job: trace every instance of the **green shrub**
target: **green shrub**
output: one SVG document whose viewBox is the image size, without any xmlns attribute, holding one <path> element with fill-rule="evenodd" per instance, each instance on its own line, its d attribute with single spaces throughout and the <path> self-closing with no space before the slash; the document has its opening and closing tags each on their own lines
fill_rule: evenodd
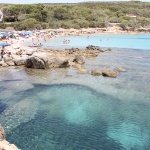
<svg viewBox="0 0 150 150">
<path fill-rule="evenodd" d="M 40 23 L 36 23 L 38 24 L 35 24 L 35 28 L 39 30 L 43 29 L 42 28 L 41 24 Z"/>
<path fill-rule="evenodd" d="M 49 23 L 42 23 L 41 26 L 43 29 L 48 29 L 49 27 Z"/>
<path fill-rule="evenodd" d="M 34 19 L 30 18 L 31 19 L 27 19 L 21 22 L 18 22 L 14 24 L 15 31 L 16 30 L 31 30 L 36 28 L 36 23 L 38 22 Z"/>
<path fill-rule="evenodd" d="M 8 25 L 4 23 L 0 23 L 0 28 L 5 29 L 7 26 Z"/>
</svg>

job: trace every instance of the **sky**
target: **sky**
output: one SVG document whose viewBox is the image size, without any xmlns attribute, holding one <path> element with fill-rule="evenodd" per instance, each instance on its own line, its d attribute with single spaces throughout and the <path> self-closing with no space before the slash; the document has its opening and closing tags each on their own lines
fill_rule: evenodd
<svg viewBox="0 0 150 150">
<path fill-rule="evenodd" d="M 76 3 L 81 2 L 92 1 L 90 2 L 95 1 L 100 1 L 98 2 L 103 1 L 115 1 L 113 0 L 0 0 L 0 3 L 6 3 L 21 4 L 26 4 L 41 3 Z M 150 0 L 141 0 L 144 1 L 150 2 Z M 119 0 L 121 1 L 126 1 L 124 0 Z M 117 1 L 118 1 L 118 0 L 114 0 Z"/>
</svg>

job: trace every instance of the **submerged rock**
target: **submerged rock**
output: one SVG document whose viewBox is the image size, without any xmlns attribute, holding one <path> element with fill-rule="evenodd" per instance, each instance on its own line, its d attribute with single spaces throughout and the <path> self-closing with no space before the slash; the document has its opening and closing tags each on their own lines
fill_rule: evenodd
<svg viewBox="0 0 150 150">
<path fill-rule="evenodd" d="M 98 76 L 100 76 L 102 74 L 101 70 L 92 70 L 91 73 L 91 75 Z"/>
<path fill-rule="evenodd" d="M 119 67 L 115 69 L 118 71 L 123 72 L 127 71 L 124 69 L 126 68 L 120 67 Z"/>
<path fill-rule="evenodd" d="M 112 70 L 108 68 L 104 68 L 103 70 L 102 68 L 102 75 L 105 77 L 117 77 L 119 73 L 119 72 Z"/>
<path fill-rule="evenodd" d="M 80 64 L 75 64 L 72 66 L 78 69 L 81 69 L 82 67 L 82 65 Z"/>
<path fill-rule="evenodd" d="M 109 48 L 105 51 L 111 51 L 111 48 Z"/>
<path fill-rule="evenodd" d="M 103 50 L 98 46 L 97 46 L 90 45 L 86 47 L 86 50 L 95 50 L 100 52 L 104 52 L 104 50 Z"/>
<path fill-rule="evenodd" d="M 79 75 L 80 74 L 86 74 L 88 71 L 86 69 L 80 68 L 78 70 Z"/>
</svg>

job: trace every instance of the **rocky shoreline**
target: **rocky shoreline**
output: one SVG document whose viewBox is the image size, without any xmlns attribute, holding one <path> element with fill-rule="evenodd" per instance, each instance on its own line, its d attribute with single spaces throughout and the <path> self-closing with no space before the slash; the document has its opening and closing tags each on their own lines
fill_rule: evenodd
<svg viewBox="0 0 150 150">
<path fill-rule="evenodd" d="M 19 150 L 14 144 L 10 144 L 6 139 L 6 134 L 3 127 L 0 125 L 0 150 Z"/>
<path fill-rule="evenodd" d="M 102 75 L 106 77 L 116 77 L 119 73 L 121 71 L 126 71 L 122 68 L 117 68 L 114 70 L 113 70 L 109 68 L 103 68 L 99 70 L 87 70 L 83 68 L 83 64 L 85 63 L 85 59 L 88 58 L 94 58 L 98 56 L 99 54 L 107 51 L 111 51 L 110 47 L 106 50 L 102 50 L 100 47 L 96 46 L 90 45 L 84 49 L 74 48 L 61 50 L 51 49 L 45 49 L 39 48 L 41 49 L 35 49 L 31 51 L 21 49 L 14 54 L 10 54 L 6 55 L 2 61 L 0 61 L 0 66 L 4 67 L 13 66 L 23 66 L 28 68 L 37 69 L 42 69 L 61 68 L 65 68 L 72 67 L 77 69 L 77 73 L 84 74 L 89 73 L 92 75 L 97 76 Z"/>
</svg>

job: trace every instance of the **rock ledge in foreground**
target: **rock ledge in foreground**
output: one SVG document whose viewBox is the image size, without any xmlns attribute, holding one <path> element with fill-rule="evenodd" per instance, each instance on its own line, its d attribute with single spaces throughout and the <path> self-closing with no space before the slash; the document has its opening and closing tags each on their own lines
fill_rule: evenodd
<svg viewBox="0 0 150 150">
<path fill-rule="evenodd" d="M 0 150 L 21 150 L 17 148 L 14 144 L 10 144 L 7 140 L 6 142 L 6 134 L 3 127 L 0 125 Z"/>
</svg>

